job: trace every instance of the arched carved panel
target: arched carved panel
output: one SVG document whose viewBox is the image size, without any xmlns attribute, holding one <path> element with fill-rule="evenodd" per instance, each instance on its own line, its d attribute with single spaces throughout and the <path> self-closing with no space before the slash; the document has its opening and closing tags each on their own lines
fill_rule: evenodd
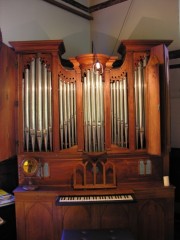
<svg viewBox="0 0 180 240">
<path fill-rule="evenodd" d="M 25 204 L 25 212 L 26 218 L 25 216 L 26 226 L 26 239 L 29 240 L 37 240 L 41 239 L 46 240 L 52 240 L 54 237 L 53 224 L 52 205 L 51 203 L 45 202 L 41 203 L 42 202 L 30 202 Z M 41 216 L 41 222 L 37 221 L 37 216 Z M 47 227 L 48 225 L 48 229 Z"/>
<path fill-rule="evenodd" d="M 165 213 L 161 205 L 157 201 L 149 200 L 151 201 L 146 201 L 139 210 L 138 217 L 138 232 L 139 234 L 138 239 L 142 240 L 146 239 L 147 240 L 152 240 L 156 239 L 161 240 L 166 239 L 164 238 L 165 228 Z"/>
<path fill-rule="evenodd" d="M 89 229 L 91 225 L 91 207 L 89 206 L 72 206 L 68 207 L 68 206 L 63 208 L 63 228 L 66 229 Z"/>
<path fill-rule="evenodd" d="M 123 204 L 114 205 L 112 204 L 110 205 L 104 205 L 104 207 L 101 207 L 100 211 L 101 227 L 104 228 L 129 228 L 129 215 L 128 206 Z"/>
</svg>

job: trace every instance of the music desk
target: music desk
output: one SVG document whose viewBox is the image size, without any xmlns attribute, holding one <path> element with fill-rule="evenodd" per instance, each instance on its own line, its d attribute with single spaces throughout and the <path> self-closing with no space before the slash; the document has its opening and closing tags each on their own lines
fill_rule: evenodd
<svg viewBox="0 0 180 240">
<path fill-rule="evenodd" d="M 61 240 L 135 240 L 130 231 L 122 229 L 111 229 L 113 230 L 105 229 L 92 229 L 90 230 L 63 230 Z"/>
</svg>

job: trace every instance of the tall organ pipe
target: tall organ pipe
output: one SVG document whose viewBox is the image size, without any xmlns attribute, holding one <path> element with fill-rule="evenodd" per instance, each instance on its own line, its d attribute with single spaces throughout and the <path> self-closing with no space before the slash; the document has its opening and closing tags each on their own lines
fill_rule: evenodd
<svg viewBox="0 0 180 240">
<path fill-rule="evenodd" d="M 101 145 L 100 150 L 103 151 L 104 151 L 104 126 L 105 128 L 104 123 L 104 97 L 103 92 L 104 94 L 103 84 L 102 75 L 100 75 L 99 78 L 99 88 L 100 104 L 100 116 L 101 132 Z"/>
<path fill-rule="evenodd" d="M 138 63 L 134 73 L 134 80 L 135 98 L 135 102 L 136 120 L 136 148 L 139 149 L 139 148 L 142 149 L 145 147 L 145 106 L 144 89 L 145 75 L 144 73 L 147 62 L 147 58 L 145 56 L 145 58 L 140 60 Z"/>
<path fill-rule="evenodd" d="M 47 75 L 47 68 L 45 64 L 43 64 L 42 75 L 42 91 L 43 89 L 42 94 L 43 104 L 42 112 L 43 114 L 42 119 L 43 137 L 45 149 L 46 152 L 48 148 L 48 92 Z"/>
<path fill-rule="evenodd" d="M 36 131 L 36 127 L 35 110 L 35 94 L 36 90 L 35 81 L 35 59 L 32 59 L 31 63 L 30 64 L 30 88 L 29 95 L 30 99 L 29 101 L 30 117 L 30 133 L 32 148 L 33 153 L 35 150 L 35 145 Z"/>
<path fill-rule="evenodd" d="M 127 149 L 128 135 L 128 109 L 127 94 L 127 81 L 126 77 L 123 78 L 123 82 L 124 98 L 124 116 L 125 132 L 125 146 Z"/>
<path fill-rule="evenodd" d="M 83 94 L 84 92 L 83 99 L 84 115 L 84 135 L 85 137 L 84 146 L 86 153 L 88 150 L 88 113 L 87 108 L 88 108 L 87 89 L 87 79 L 85 75 L 84 79 L 84 83 L 83 88 L 84 86 Z"/>
<path fill-rule="evenodd" d="M 24 103 L 24 130 L 26 151 L 42 151 L 42 147 L 45 151 L 52 150 L 52 109 L 51 105 L 52 100 L 51 91 L 51 72 L 47 68 L 46 64 L 42 62 L 39 56 L 37 58 L 33 58 L 30 63 L 28 68 L 25 69 L 24 76 L 24 97 L 23 95 Z"/>
<path fill-rule="evenodd" d="M 59 114 L 60 138 L 60 148 L 63 149 L 69 148 L 76 144 L 76 97 L 76 93 L 75 82 L 66 82 L 62 80 L 60 76 L 59 77 Z"/>
<path fill-rule="evenodd" d="M 37 57 L 36 60 L 36 130 L 37 138 L 38 148 L 40 152 L 42 148 L 42 69 L 40 57 Z"/>
<path fill-rule="evenodd" d="M 61 149 L 63 149 L 64 141 L 63 142 L 64 136 L 63 138 L 64 134 L 64 131 L 63 126 L 64 122 L 63 113 L 63 84 L 61 80 L 59 80 L 59 104 L 60 120 L 60 143 Z"/>
<path fill-rule="evenodd" d="M 84 148 L 86 152 L 96 152 L 104 151 L 104 110 L 103 89 L 103 85 L 102 76 L 98 73 L 95 74 L 92 70 L 87 70 L 86 75 L 85 77 L 84 75 L 83 88 L 83 96 L 84 118 L 84 132 L 85 136 L 84 143 Z"/>
<path fill-rule="evenodd" d="M 29 68 L 25 69 L 25 73 L 24 88 L 24 124 L 25 140 L 26 150 L 29 151 L 29 69 L 27 69 Z"/>
<path fill-rule="evenodd" d="M 49 70 L 47 74 L 48 78 L 47 87 L 48 88 L 47 95 L 48 112 L 48 125 L 49 141 L 50 149 L 52 152 L 52 86 L 51 73 Z"/>
</svg>

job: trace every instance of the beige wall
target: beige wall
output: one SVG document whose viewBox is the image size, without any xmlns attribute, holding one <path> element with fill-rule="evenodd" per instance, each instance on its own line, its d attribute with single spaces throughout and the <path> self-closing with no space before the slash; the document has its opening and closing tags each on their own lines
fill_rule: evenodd
<svg viewBox="0 0 180 240">
<path fill-rule="evenodd" d="M 171 147 L 174 148 L 180 148 L 180 68 L 176 68 L 174 69 L 170 69 L 170 94 L 171 116 Z M 170 61 L 170 64 L 178 64 L 180 63 L 180 59 L 177 59 L 173 61 Z"/>
<path fill-rule="evenodd" d="M 81 54 L 89 52 L 91 48 L 90 33 L 90 26 L 89 21 L 74 14 L 68 12 L 64 10 L 45 2 L 41 0 L 0 0 L 0 26 L 2 33 L 3 38 L 3 42 L 7 44 L 9 41 L 24 40 L 33 40 L 60 39 L 64 40 L 66 51 L 65 57 L 75 56 Z"/>
<path fill-rule="evenodd" d="M 174 41 L 169 48 L 171 50 L 180 49 L 179 17 L 179 0 L 129 0 L 116 5 L 95 12 L 94 11 L 93 16 L 95 20 L 91 22 L 91 26 L 92 36 L 94 43 L 95 47 L 101 52 L 109 55 L 113 52 L 114 56 L 116 54 L 116 50 L 119 45 L 120 40 L 125 39 L 170 39 Z M 116 44 L 117 39 L 118 43 Z"/>
<path fill-rule="evenodd" d="M 66 52 L 65 57 L 75 56 L 84 53 L 91 52 L 91 41 L 93 40 L 95 48 L 95 52 L 103 53 L 109 55 L 117 55 L 117 48 L 121 39 L 172 39 L 173 41 L 169 48 L 171 50 L 180 49 L 179 20 L 179 0 L 147 0 L 129 0 L 112 6 L 95 12 L 93 14 L 94 20 L 90 21 L 45 2 L 41 0 L 0 0 L 0 27 L 2 31 L 4 43 L 8 43 L 9 41 L 20 40 L 63 39 L 66 47 Z M 80 3 L 86 5 L 94 5 L 103 1 L 104 0 L 81 0 Z"/>
</svg>

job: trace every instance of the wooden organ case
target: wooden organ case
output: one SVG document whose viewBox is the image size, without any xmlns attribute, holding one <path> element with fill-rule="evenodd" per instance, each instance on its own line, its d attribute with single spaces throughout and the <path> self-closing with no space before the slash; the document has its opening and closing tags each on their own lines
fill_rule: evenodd
<svg viewBox="0 0 180 240">
<path fill-rule="evenodd" d="M 45 240 L 60 239 L 63 229 L 125 228 L 130 230 L 137 240 L 173 240 L 173 228 L 174 186 L 165 187 L 163 183 L 163 176 L 167 176 L 169 171 L 169 117 L 168 52 L 166 46 L 170 45 L 170 41 L 140 41 L 130 40 L 122 41 L 119 47 L 121 60 L 101 54 L 87 54 L 69 59 L 71 66 L 63 67 L 62 55 L 64 51 L 63 41 L 51 41 L 40 41 L 10 42 L 18 57 L 18 143 L 19 187 L 15 190 L 17 231 L 17 240 Z M 117 196 L 133 196 L 133 201 L 101 202 L 87 202 L 74 200 L 69 204 L 56 204 L 59 196 L 69 199 L 85 199 L 92 196 L 97 198 Z M 28 176 L 23 172 L 23 163 L 36 158 L 37 170 L 32 175 Z M 100 71 L 94 68 L 94 64 L 97 60 L 104 66 Z M 31 185 L 39 187 L 35 191 L 31 191 Z M 23 186 L 28 186 L 30 191 L 26 191 Z"/>
</svg>

